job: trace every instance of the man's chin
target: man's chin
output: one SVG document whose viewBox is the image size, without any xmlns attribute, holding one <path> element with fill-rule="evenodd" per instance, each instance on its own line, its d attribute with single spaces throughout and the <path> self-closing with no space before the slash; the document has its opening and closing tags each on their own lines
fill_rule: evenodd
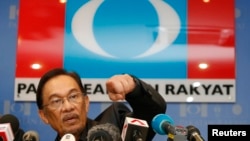
<svg viewBox="0 0 250 141">
<path fill-rule="evenodd" d="M 66 132 L 64 133 L 69 133 L 74 135 L 79 134 L 81 133 L 82 129 L 83 128 L 79 127 L 79 123 L 78 125 L 75 125 L 67 126 L 65 129 Z"/>
</svg>

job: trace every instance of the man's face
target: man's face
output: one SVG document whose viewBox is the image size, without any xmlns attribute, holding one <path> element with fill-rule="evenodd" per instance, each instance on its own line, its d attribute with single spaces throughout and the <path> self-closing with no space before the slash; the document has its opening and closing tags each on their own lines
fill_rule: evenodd
<svg viewBox="0 0 250 141">
<path fill-rule="evenodd" d="M 83 96 L 83 95 L 77 83 L 72 77 L 65 75 L 60 75 L 58 76 L 48 80 L 43 89 L 43 102 L 44 108 L 41 110 L 39 110 L 39 115 L 44 122 L 51 125 L 52 128 L 56 130 L 59 134 L 61 136 L 62 136 L 66 133 L 71 133 L 77 136 L 78 136 L 85 126 L 87 118 L 87 114 L 89 105 L 89 101 L 88 96 Z"/>
</svg>

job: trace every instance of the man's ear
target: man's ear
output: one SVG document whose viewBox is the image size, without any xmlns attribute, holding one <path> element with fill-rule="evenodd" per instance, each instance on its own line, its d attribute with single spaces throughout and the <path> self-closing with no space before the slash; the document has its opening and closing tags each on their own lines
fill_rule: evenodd
<svg viewBox="0 0 250 141">
<path fill-rule="evenodd" d="M 38 112 L 40 117 L 44 123 L 48 124 L 48 120 L 45 114 L 44 110 L 39 110 Z"/>
<path fill-rule="evenodd" d="M 86 96 L 84 98 L 85 105 L 85 109 L 88 114 L 89 106 L 89 98 L 90 97 Z"/>
</svg>

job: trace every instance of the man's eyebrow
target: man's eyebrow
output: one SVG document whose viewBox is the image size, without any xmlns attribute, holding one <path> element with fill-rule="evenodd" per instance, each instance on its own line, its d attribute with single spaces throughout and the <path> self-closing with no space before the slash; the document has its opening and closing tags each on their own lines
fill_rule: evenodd
<svg viewBox="0 0 250 141">
<path fill-rule="evenodd" d="M 68 94 L 74 93 L 75 92 L 81 92 L 81 89 L 80 91 L 76 88 L 72 88 L 69 92 Z"/>
<path fill-rule="evenodd" d="M 53 98 L 54 97 L 62 97 L 60 95 L 55 93 L 55 94 L 50 95 L 48 98 L 49 99 Z"/>
</svg>

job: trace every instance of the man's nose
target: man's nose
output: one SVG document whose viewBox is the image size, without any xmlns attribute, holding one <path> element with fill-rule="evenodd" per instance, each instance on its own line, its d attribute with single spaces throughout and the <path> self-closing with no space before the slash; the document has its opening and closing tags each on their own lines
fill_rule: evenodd
<svg viewBox="0 0 250 141">
<path fill-rule="evenodd" d="M 72 104 L 66 97 L 63 101 L 62 106 L 62 108 L 66 109 L 71 108 L 73 108 Z"/>
</svg>

